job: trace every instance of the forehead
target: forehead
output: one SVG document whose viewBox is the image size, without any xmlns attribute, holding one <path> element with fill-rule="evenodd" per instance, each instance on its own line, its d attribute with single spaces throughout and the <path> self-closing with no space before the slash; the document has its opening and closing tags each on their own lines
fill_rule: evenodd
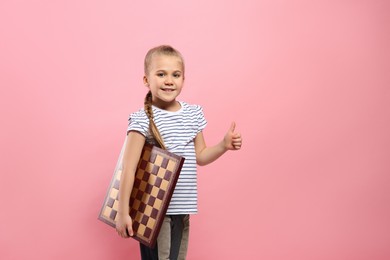
<svg viewBox="0 0 390 260">
<path fill-rule="evenodd" d="M 151 58 L 149 66 L 150 66 L 150 70 L 182 70 L 183 66 L 181 58 L 173 55 L 155 54 Z"/>
</svg>

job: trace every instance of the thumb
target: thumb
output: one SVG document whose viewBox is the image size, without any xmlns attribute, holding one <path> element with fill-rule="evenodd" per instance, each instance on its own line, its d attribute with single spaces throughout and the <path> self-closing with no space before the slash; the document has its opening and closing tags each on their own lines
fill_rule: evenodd
<svg viewBox="0 0 390 260">
<path fill-rule="evenodd" d="M 235 129 L 236 125 L 237 124 L 233 121 L 231 124 L 229 131 L 233 133 Z"/>
<path fill-rule="evenodd" d="M 131 237 L 135 234 L 134 233 L 133 230 L 131 226 L 128 226 L 126 229 L 127 235 Z"/>
</svg>

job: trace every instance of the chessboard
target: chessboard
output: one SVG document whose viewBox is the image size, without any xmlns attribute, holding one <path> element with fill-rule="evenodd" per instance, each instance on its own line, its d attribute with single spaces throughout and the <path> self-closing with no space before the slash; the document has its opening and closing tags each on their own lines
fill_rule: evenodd
<svg viewBox="0 0 390 260">
<path fill-rule="evenodd" d="M 130 207 L 129 214 L 133 222 L 134 239 L 150 247 L 154 247 L 160 229 L 175 187 L 182 167 L 184 162 L 184 158 L 157 147 L 149 144 L 145 144 L 140 158 L 135 176 L 133 188 L 130 197 Z M 125 140 L 112 178 L 103 204 L 98 219 L 115 228 L 118 207 L 119 187 L 122 171 L 122 167 L 124 148 L 127 140 Z"/>
</svg>

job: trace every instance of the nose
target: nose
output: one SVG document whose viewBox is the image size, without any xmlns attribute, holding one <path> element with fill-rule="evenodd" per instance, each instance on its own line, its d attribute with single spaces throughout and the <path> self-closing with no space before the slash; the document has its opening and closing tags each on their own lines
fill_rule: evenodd
<svg viewBox="0 0 390 260">
<path fill-rule="evenodd" d="M 173 85 L 173 83 L 172 76 L 167 75 L 165 78 L 164 84 L 167 85 Z"/>
</svg>

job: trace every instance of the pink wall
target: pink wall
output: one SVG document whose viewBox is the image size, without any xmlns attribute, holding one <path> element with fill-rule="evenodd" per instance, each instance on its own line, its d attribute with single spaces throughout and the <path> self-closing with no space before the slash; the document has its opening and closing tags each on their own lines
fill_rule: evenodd
<svg viewBox="0 0 390 260">
<path fill-rule="evenodd" d="M 192 229 L 188 259 L 232 259 L 301 260 L 390 259 L 390 101 L 389 2 L 385 0 L 336 1 L 288 0 L 198 1 L 19 1 L 0 1 L 0 36 L 1 133 L 0 137 L 1 165 L 0 259 L 139 259 L 138 245 L 134 240 L 121 240 L 112 229 L 96 219 L 124 137 L 128 114 L 140 107 L 146 90 L 142 84 L 143 55 L 151 47 L 166 42 L 181 50 L 187 61 L 187 80 L 180 99 L 203 105 L 209 123 L 204 135 L 209 145 L 219 141 L 234 119 L 244 138 L 244 148 L 239 152 L 231 152 L 213 164 L 199 169 L 200 213 L 192 218 Z"/>
</svg>

